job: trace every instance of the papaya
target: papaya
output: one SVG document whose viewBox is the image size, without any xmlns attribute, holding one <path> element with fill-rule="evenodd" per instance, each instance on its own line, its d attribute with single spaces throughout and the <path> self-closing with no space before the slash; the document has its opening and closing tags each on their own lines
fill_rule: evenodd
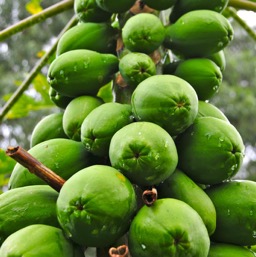
<svg viewBox="0 0 256 257">
<path fill-rule="evenodd" d="M 115 242 L 128 231 L 131 220 L 135 214 L 137 207 L 136 195 L 133 187 L 130 181 L 118 171 L 111 166 L 101 165 L 93 165 L 79 171 L 66 181 L 60 191 L 57 201 L 57 216 L 60 224 L 65 233 L 72 240 L 80 245 L 90 247 L 107 247 Z"/>
<path fill-rule="evenodd" d="M 214 96 L 218 91 L 221 84 L 223 78 L 222 73 L 220 69 L 214 62 L 207 58 L 194 58 L 188 59 L 183 61 L 179 63 L 174 73 L 177 76 L 187 81 L 195 90 L 197 94 L 199 100 L 208 100 Z"/>
<path fill-rule="evenodd" d="M 71 97 L 65 96 L 61 94 L 51 87 L 50 86 L 49 93 L 49 97 L 52 102 L 58 107 L 62 109 L 65 109 L 66 107 L 73 98 Z"/>
<path fill-rule="evenodd" d="M 56 55 L 58 56 L 68 51 L 78 49 L 86 49 L 96 51 L 100 53 L 107 53 L 116 54 L 116 48 L 117 30 L 115 29 L 108 23 L 82 22 L 66 31 L 61 37 L 57 44 Z"/>
<path fill-rule="evenodd" d="M 151 207 L 143 206 L 137 213 L 131 223 L 128 236 L 128 246 L 132 257 L 154 257 L 158 256 L 165 257 L 207 257 L 210 245 L 210 242 L 207 230 L 200 216 L 194 209 L 184 202 L 180 200 L 171 198 L 157 199 Z"/>
<path fill-rule="evenodd" d="M 201 217 L 207 229 L 209 235 L 213 234 L 216 227 L 216 211 L 214 206 L 211 200 L 201 187 L 200 187 L 191 179 L 183 172 L 180 170 L 176 169 L 173 174 L 157 186 L 157 190 L 159 198 L 174 198 L 183 201 L 192 207 Z"/>
<path fill-rule="evenodd" d="M 81 141 L 84 145 L 87 150 L 94 155 L 99 156 L 108 157 L 109 151 L 109 147 L 111 139 L 118 130 L 132 122 L 133 122 L 133 117 L 132 113 L 131 106 L 127 104 L 122 104 L 115 102 L 111 102 L 109 103 L 105 103 L 91 111 L 83 121 L 81 127 Z"/>
<path fill-rule="evenodd" d="M 83 121 L 90 112 L 94 109 L 102 104 L 103 104 L 103 102 L 100 98 L 92 96 L 88 96 L 84 95 L 86 96 L 81 96 L 77 97 L 70 102 L 66 108 L 63 115 L 63 129 L 68 137 L 73 140 L 77 141 L 81 141 L 81 126 L 83 122 Z"/>
<path fill-rule="evenodd" d="M 211 240 L 215 242 L 223 243 L 227 243 L 239 245 L 244 246 L 251 246 L 256 244 L 256 226 L 255 222 L 256 216 L 255 197 L 256 187 L 256 182 L 248 180 L 230 180 L 222 183 L 211 187 L 206 189 L 206 192 L 212 201 L 216 209 L 217 217 L 217 221 L 216 228 L 215 232 L 211 236 Z"/>
<path fill-rule="evenodd" d="M 122 13 L 127 11 L 135 4 L 135 0 L 118 0 L 120 1 L 112 0 L 96 0 L 96 2 L 101 9 L 108 12 L 113 13 Z"/>
<path fill-rule="evenodd" d="M 213 0 L 209 1 L 201 0 L 180 0 L 176 1 L 173 7 L 169 17 L 170 22 L 174 23 L 174 22 L 184 14 L 194 10 L 203 10 L 201 9 L 207 10 L 211 10 L 220 13 L 225 9 L 228 3 L 228 0 Z"/>
<path fill-rule="evenodd" d="M 207 257 L 248 257 L 255 257 L 255 254 L 250 250 L 244 247 L 238 245 L 222 243 L 212 243 Z"/>
<path fill-rule="evenodd" d="M 134 122 L 125 126 L 117 131 L 113 136 L 110 143 L 109 154 L 110 161 L 112 166 L 124 174 L 131 182 L 140 186 L 150 186 L 158 184 L 170 176 L 174 171 L 177 165 L 178 157 L 175 144 L 171 136 L 162 128 L 156 124 L 149 122 L 144 122 Z"/>
<path fill-rule="evenodd" d="M 166 26 L 166 36 L 163 45 L 167 48 L 171 49 L 176 55 L 181 56 L 186 58 L 197 57 L 204 57 L 213 54 L 222 50 L 233 40 L 233 36 L 234 32 L 229 20 L 225 18 L 222 14 L 209 10 L 195 10 L 184 14 L 174 23 Z"/>
<path fill-rule="evenodd" d="M 133 52 L 139 52 L 143 53 L 150 54 L 160 46 L 163 42 L 165 38 L 165 28 L 162 22 L 156 15 L 149 13 L 140 13 L 133 16 L 127 20 L 122 29 L 122 37 L 124 45 L 127 49 Z"/>
<path fill-rule="evenodd" d="M 64 131 L 62 124 L 63 115 L 62 111 L 58 113 L 53 113 L 48 115 L 44 117 L 37 123 L 32 132 L 30 142 L 30 147 L 32 147 L 36 145 L 37 144 L 50 139 L 59 138 L 68 138 Z"/>
<path fill-rule="evenodd" d="M 80 246 L 78 246 L 69 240 L 64 236 L 63 231 L 59 228 L 43 224 L 32 224 L 21 229 L 12 234 L 5 240 L 0 249 L 0 257 L 26 256 L 35 257 L 41 256 L 54 257 L 84 257 L 84 253 Z"/>
<path fill-rule="evenodd" d="M 131 52 L 125 55 L 120 59 L 119 64 L 119 70 L 123 78 L 127 84 L 133 88 L 134 88 L 141 82 L 145 79 L 151 76 L 156 75 L 156 66 L 154 62 L 147 54 Z"/>
<path fill-rule="evenodd" d="M 198 104 L 198 111 L 197 118 L 202 117 L 209 117 L 207 116 L 218 118 L 227 122 L 229 122 L 228 118 L 226 116 L 217 106 L 212 104 L 213 103 L 203 101 L 199 101 Z"/>
<path fill-rule="evenodd" d="M 209 185 L 220 183 L 225 180 L 230 179 L 235 176 L 242 164 L 244 156 L 244 150 L 245 148 L 240 134 L 232 124 L 218 118 L 212 117 L 198 117 L 190 127 L 176 138 L 175 142 L 177 147 L 179 159 L 178 167 L 193 180 L 197 183 Z"/>
<path fill-rule="evenodd" d="M 58 193 L 53 189 L 47 185 L 32 185 L 6 191 L 0 195 L 0 246 L 5 239 L 13 233 L 20 229 L 29 225 L 36 224 L 38 223 L 43 224 L 59 227 L 56 211 L 56 202 L 58 197 Z"/>
<path fill-rule="evenodd" d="M 159 11 L 168 9 L 172 7 L 173 7 L 173 5 L 178 1 L 176 0 L 157 0 L 159 1 L 151 0 L 143 0 L 144 3 L 151 8 L 156 9 L 154 10 L 159 10 Z"/>
<path fill-rule="evenodd" d="M 118 59 L 115 55 L 109 54 L 102 54 L 95 51 L 84 49 L 78 49 L 66 52 L 57 57 L 50 65 L 47 76 L 49 84 L 53 88 L 58 92 L 64 95 L 71 97 L 76 97 L 82 95 L 97 95 L 99 88 L 103 86 L 112 80 L 113 75 L 118 71 Z"/>
<path fill-rule="evenodd" d="M 40 162 L 66 180 L 72 175 L 79 170 L 90 165 L 95 161 L 88 152 L 85 148 L 81 142 L 77 142 L 70 139 L 58 138 L 54 139 L 51 139 L 40 143 L 29 149 L 28 152 Z M 33 174 L 32 174 L 24 167 L 21 164 L 17 163 L 12 171 L 8 185 L 10 190 L 11 189 L 30 185 L 45 184 L 45 182 Z"/>
<path fill-rule="evenodd" d="M 96 0 L 74 0 L 74 12 L 77 18 L 80 22 L 96 22 L 100 23 L 101 22 L 105 22 L 110 21 L 111 15 L 113 14 L 103 10 L 97 5 Z"/>
<path fill-rule="evenodd" d="M 214 62 L 218 65 L 222 73 L 225 69 L 226 65 L 226 60 L 225 55 L 223 50 L 222 50 L 218 52 L 210 55 L 205 57 L 208 58 Z"/>
<path fill-rule="evenodd" d="M 186 81 L 176 76 L 167 74 L 158 74 L 150 77 L 141 82 L 135 89 L 132 94 L 131 104 L 134 115 L 137 121 L 149 121 L 157 124 L 166 130 L 171 136 L 175 136 L 184 131 L 194 122 L 198 111 L 198 97 L 193 87 Z"/>
</svg>

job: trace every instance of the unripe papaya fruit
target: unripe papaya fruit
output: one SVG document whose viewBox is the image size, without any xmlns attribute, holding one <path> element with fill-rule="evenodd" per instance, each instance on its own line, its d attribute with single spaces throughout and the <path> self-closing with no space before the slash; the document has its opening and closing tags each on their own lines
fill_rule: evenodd
<svg viewBox="0 0 256 257">
<path fill-rule="evenodd" d="M 212 243 L 207 257 L 255 257 L 255 254 L 251 250 L 241 246 L 232 244 L 218 243 Z"/>
<path fill-rule="evenodd" d="M 193 123 L 198 111 L 198 98 L 196 92 L 190 84 L 184 80 L 173 75 L 169 75 L 155 75 L 148 78 L 141 82 L 135 89 L 132 95 L 131 104 L 135 118 L 139 121 L 147 121 L 155 123 L 164 128 L 171 136 L 175 136 L 182 132 Z"/>
<path fill-rule="evenodd" d="M 96 0 L 96 2 L 101 9 L 108 12 L 113 13 L 122 13 L 127 11 L 134 5 L 135 1 L 136 0 L 118 0 L 120 1 L 112 0 Z"/>
<path fill-rule="evenodd" d="M 179 159 L 178 167 L 192 179 L 197 183 L 208 184 L 216 184 L 233 177 L 238 171 L 243 161 L 244 153 L 244 146 L 242 138 L 236 128 L 231 124 L 218 118 L 212 117 L 201 117 L 196 119 L 194 123 L 183 133 L 178 136 L 175 142 L 177 147 Z"/>
<path fill-rule="evenodd" d="M 212 186 L 205 191 L 211 199 L 216 209 L 217 216 L 217 220 L 216 229 L 211 238 L 213 242 L 227 243 L 245 246 L 256 245 L 256 222 L 255 224 L 256 214 L 255 198 L 256 190 L 256 182 L 248 180 L 233 180 L 225 182 L 218 185 Z"/>
<path fill-rule="evenodd" d="M 56 51 L 56 55 L 58 56 L 68 51 L 78 49 L 86 49 L 96 51 L 100 53 L 107 53 L 116 54 L 116 48 L 117 30 L 112 27 L 109 23 L 82 22 L 66 31 L 59 40 Z"/>
<path fill-rule="evenodd" d="M 160 19 L 156 15 L 149 13 L 140 13 L 133 16 L 126 21 L 122 30 L 122 37 L 124 44 L 126 48 L 133 52 L 140 52 L 148 54 L 152 53 L 155 50 L 161 45 L 165 38 L 165 28 Z"/>
<path fill-rule="evenodd" d="M 41 257 L 45 256 L 50 257 L 84 257 L 83 250 L 65 237 L 62 230 L 58 228 L 52 226 L 41 224 L 34 224 L 23 228 L 19 230 L 12 234 L 5 240 L 0 249 L 0 256 L 3 257 L 24 256 L 37 257 Z"/>
<path fill-rule="evenodd" d="M 81 128 L 81 141 L 85 146 L 88 151 L 97 156 L 103 156 L 108 157 L 109 151 L 109 147 L 111 139 L 116 132 L 123 127 L 127 125 L 133 121 L 133 116 L 131 106 L 127 104 L 122 104 L 114 102 L 105 103 L 91 111 L 83 121 Z"/>
<path fill-rule="evenodd" d="M 151 76 L 156 75 L 156 66 L 154 62 L 147 54 L 131 52 L 122 57 L 119 62 L 119 70 L 123 78 L 126 82 L 127 84 L 133 88 L 135 87 L 141 82 L 145 79 Z"/>
<path fill-rule="evenodd" d="M 43 224 L 59 227 L 56 211 L 56 203 L 58 196 L 58 192 L 53 189 L 47 185 L 33 185 L 20 188 L 16 188 L 5 192 L 0 195 L 0 246 L 5 239 L 13 233 L 20 229 L 29 225 L 38 223 Z"/>
<path fill-rule="evenodd" d="M 74 97 L 71 97 L 65 96 L 61 94 L 51 87 L 50 86 L 49 92 L 49 96 L 51 101 L 58 107 L 62 109 L 65 109 L 66 107 L 73 98 Z"/>
<path fill-rule="evenodd" d="M 194 58 L 188 59 L 183 61 L 179 63 L 174 73 L 177 76 L 187 81 L 195 90 L 198 96 L 198 100 L 208 100 L 214 96 L 218 91 L 222 81 L 222 73 L 220 69 L 214 62 L 207 58 Z"/>
<path fill-rule="evenodd" d="M 83 121 L 90 112 L 94 109 L 102 104 L 103 104 L 103 102 L 100 98 L 92 96 L 88 96 L 84 95 L 86 96 L 81 96 L 77 97 L 70 102 L 66 108 L 63 115 L 63 128 L 66 134 L 69 138 L 74 140 L 77 141 L 81 141 L 81 126 L 83 122 Z"/>
<path fill-rule="evenodd" d="M 173 174 L 160 184 L 157 188 L 159 198 L 174 198 L 183 201 L 189 205 L 196 210 L 201 217 L 207 229 L 209 235 L 213 234 L 216 227 L 216 211 L 214 206 L 211 200 L 201 187 L 200 187 L 183 172 L 180 170 L 176 169 Z"/>
<path fill-rule="evenodd" d="M 156 0 L 158 1 L 154 0 L 143 0 L 144 3 L 148 6 L 156 10 L 164 10 L 172 7 L 177 1 L 178 0 Z"/>
<path fill-rule="evenodd" d="M 183 15 L 173 24 L 167 25 L 166 30 L 166 37 L 164 41 L 164 46 L 170 49 L 178 55 L 189 57 L 203 57 L 208 56 L 224 49 L 230 42 L 233 38 L 234 31 L 229 21 L 221 14 L 214 11 L 208 10 L 194 10 L 196 11 L 191 11 Z"/>
<path fill-rule="evenodd" d="M 68 179 L 72 175 L 79 170 L 92 164 L 93 160 L 92 160 L 90 155 L 81 142 L 77 142 L 70 139 L 64 139 L 59 138 L 57 139 L 51 139 L 40 143 L 31 148 L 28 152 L 39 161 L 47 167 L 56 173 L 64 179 Z M 11 189 L 30 185 L 45 184 L 45 182 L 33 174 L 32 174 L 24 167 L 17 162 L 11 174 L 9 182 L 9 188 Z"/>
<path fill-rule="evenodd" d="M 156 185 L 170 176 L 174 171 L 177 165 L 178 157 L 175 144 L 171 136 L 161 127 L 151 122 L 135 122 L 125 126 L 116 132 L 113 136 L 110 143 L 109 154 L 111 165 L 122 172 L 131 182 L 140 186 L 149 186 Z"/>
<path fill-rule="evenodd" d="M 205 57 L 208 58 L 214 62 L 218 65 L 222 73 L 225 69 L 226 65 L 226 60 L 225 55 L 223 50 L 222 50 L 218 52 L 210 55 Z"/>
<path fill-rule="evenodd" d="M 66 181 L 60 191 L 57 203 L 57 216 L 61 226 L 67 235 L 75 242 L 81 245 L 89 247 L 103 247 L 111 245 L 127 232 L 128 228 L 137 208 L 136 197 L 134 189 L 129 180 L 118 171 L 110 166 L 100 165 L 94 165 L 79 171 Z"/>
<path fill-rule="evenodd" d="M 227 122 L 229 122 L 228 118 L 225 115 L 221 110 L 214 105 L 208 102 L 203 101 L 199 101 L 198 104 L 198 111 L 197 118 L 202 117 L 209 117 L 207 116 L 218 118 Z"/>
<path fill-rule="evenodd" d="M 30 147 L 32 147 L 36 145 L 37 144 L 50 139 L 59 138 L 68 138 L 63 129 L 62 122 L 63 117 L 63 113 L 53 113 L 44 117 L 37 123 L 32 132 L 30 142 Z"/>
<path fill-rule="evenodd" d="M 200 216 L 194 209 L 184 202 L 173 198 L 167 198 L 163 199 L 158 199 L 151 207 L 143 206 L 138 212 L 132 222 L 129 230 L 128 239 L 128 243 L 130 252 L 133 257 L 154 257 L 158 256 L 165 257 L 207 257 L 210 245 L 210 242 L 207 230 Z"/>
<path fill-rule="evenodd" d="M 108 12 L 103 10 L 97 5 L 96 0 L 75 0 L 74 3 L 74 10 L 75 14 L 79 21 L 84 22 L 104 22 L 109 21 L 112 14 Z"/>
<path fill-rule="evenodd" d="M 95 51 L 83 49 L 79 49 L 66 52 L 57 57 L 51 64 L 48 70 L 48 81 L 51 87 L 52 87 L 61 94 L 72 97 L 76 97 L 82 95 L 96 95 L 100 87 L 103 86 L 112 80 L 112 76 L 118 71 L 118 58 L 111 54 L 102 54 Z"/>
<path fill-rule="evenodd" d="M 178 0 L 174 5 L 170 14 L 169 20 L 173 23 L 184 14 L 194 10 L 203 10 L 201 9 L 207 10 L 211 10 L 219 13 L 223 11 L 227 5 L 228 4 L 228 0 L 213 0 L 209 1 L 201 0 Z"/>
</svg>

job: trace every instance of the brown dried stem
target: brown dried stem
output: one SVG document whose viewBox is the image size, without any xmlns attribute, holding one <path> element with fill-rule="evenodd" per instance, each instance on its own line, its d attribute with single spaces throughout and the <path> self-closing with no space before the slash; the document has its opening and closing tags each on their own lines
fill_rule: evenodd
<svg viewBox="0 0 256 257">
<path fill-rule="evenodd" d="M 129 252 L 128 247 L 127 245 L 122 245 L 116 248 L 114 247 L 111 247 L 109 250 L 109 256 L 112 257 L 127 257 L 129 256 Z"/>
<path fill-rule="evenodd" d="M 50 186 L 54 189 L 59 192 L 61 188 L 65 182 L 65 180 L 59 176 L 36 159 L 29 153 L 21 147 L 20 146 L 14 147 L 11 146 L 6 150 L 6 154 L 15 160 L 23 166 L 28 169 L 30 173 L 34 174 L 43 180 Z"/>
<path fill-rule="evenodd" d="M 142 195 L 143 202 L 148 206 L 149 206 L 149 207 L 153 205 L 153 204 L 157 199 L 158 195 L 157 191 L 155 187 L 152 187 L 152 189 L 145 190 Z"/>
</svg>

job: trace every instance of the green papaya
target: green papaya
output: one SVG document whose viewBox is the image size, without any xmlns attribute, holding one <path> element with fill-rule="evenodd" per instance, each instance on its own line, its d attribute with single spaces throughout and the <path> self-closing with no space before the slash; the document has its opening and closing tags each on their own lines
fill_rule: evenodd
<svg viewBox="0 0 256 257">
<path fill-rule="evenodd" d="M 133 220 L 132 220 L 128 235 L 128 246 L 132 257 L 190 257 L 207 257 L 210 245 L 210 242 L 207 230 L 200 216 L 194 209 L 184 202 L 180 200 L 171 198 L 167 198 L 163 199 L 157 199 L 151 207 L 143 206 L 137 213 Z"/>
<path fill-rule="evenodd" d="M 220 183 L 225 180 L 230 179 L 236 175 L 243 163 L 245 147 L 241 136 L 235 127 L 231 124 L 218 118 L 207 116 L 209 117 L 200 117 L 196 119 L 192 125 L 181 134 L 179 134 L 175 141 L 177 147 L 179 159 L 178 168 L 180 169 L 193 180 L 197 183 L 209 185 Z"/>
<path fill-rule="evenodd" d="M 62 109 L 65 109 L 66 107 L 73 98 L 71 97 L 65 96 L 61 94 L 51 87 L 50 86 L 49 92 L 49 96 L 51 101 L 58 107 Z"/>
<path fill-rule="evenodd" d="M 122 13 L 127 11 L 135 4 L 135 0 L 117 0 L 119 1 L 113 0 L 96 0 L 96 2 L 101 9 L 108 12 L 113 13 Z"/>
<path fill-rule="evenodd" d="M 198 104 L 198 113 L 196 118 L 203 117 L 209 117 L 207 116 L 218 118 L 227 122 L 229 122 L 228 118 L 225 115 L 221 110 L 214 105 L 209 102 L 201 101 L 199 101 Z"/>
<path fill-rule="evenodd" d="M 212 243 L 207 257 L 255 257 L 255 254 L 251 250 L 241 246 L 232 244 L 218 243 Z"/>
<path fill-rule="evenodd" d="M 215 232 L 211 236 L 211 240 L 215 242 L 235 244 L 245 246 L 251 246 L 256 244 L 256 222 L 255 224 L 256 214 L 255 198 L 256 190 L 256 182 L 248 180 L 231 180 L 211 187 L 206 189 L 206 192 L 212 201 L 215 207 L 217 215 L 217 221 L 216 228 Z"/>
<path fill-rule="evenodd" d="M 157 189 L 159 198 L 174 198 L 183 201 L 189 205 L 198 212 L 202 219 L 208 231 L 209 235 L 213 234 L 216 227 L 216 211 L 214 206 L 211 200 L 201 187 L 200 187 L 191 179 L 183 172 L 180 170 L 176 169 L 172 175 L 158 185 Z"/>
<path fill-rule="evenodd" d="M 91 95 L 95 96 L 101 87 L 111 81 L 113 76 L 118 70 L 118 59 L 115 55 L 109 54 L 102 54 L 95 51 L 83 49 L 79 49 L 66 52 L 57 57 L 50 65 L 47 76 L 50 86 L 60 93 L 67 96 L 72 97 L 76 97 L 82 95 Z"/>
<path fill-rule="evenodd" d="M 36 145 L 37 144 L 50 139 L 59 138 L 68 138 L 64 131 L 62 124 L 63 114 L 62 112 L 58 113 L 53 113 L 48 115 L 44 117 L 37 123 L 32 132 L 30 142 L 30 147 L 32 147 Z"/>
<path fill-rule="evenodd" d="M 203 10 L 201 9 L 207 10 L 211 10 L 220 13 L 224 10 L 228 3 L 228 0 L 213 0 L 209 1 L 201 0 L 180 0 L 176 1 L 172 9 L 169 18 L 171 23 L 172 22 L 173 23 L 184 14 L 194 10 Z"/>
<path fill-rule="evenodd" d="M 220 69 L 214 62 L 207 58 L 194 58 L 188 59 L 183 61 L 179 63 L 174 73 L 177 76 L 187 81 L 195 90 L 197 94 L 199 100 L 208 100 L 214 96 L 218 91 L 222 81 L 222 73 Z"/>
<path fill-rule="evenodd" d="M 68 137 L 76 141 L 81 141 L 81 126 L 83 122 L 83 121 L 91 111 L 102 104 L 103 104 L 103 102 L 100 98 L 92 96 L 90 96 L 84 95 L 86 96 L 81 96 L 77 97 L 70 102 L 66 108 L 63 115 L 63 129 Z"/>
<path fill-rule="evenodd" d="M 208 58 L 214 62 L 218 65 L 222 73 L 225 69 L 226 65 L 226 60 L 225 55 L 223 50 L 222 50 L 218 52 L 210 55 L 205 57 Z"/>
<path fill-rule="evenodd" d="M 80 246 L 78 246 L 69 240 L 64 236 L 63 231 L 59 228 L 47 225 L 41 224 L 34 224 L 25 227 L 19 230 L 12 234 L 5 240 L 0 249 L 0 256 L 3 257 L 25 256 L 34 257 L 43 257 L 84 257 L 84 253 Z"/>
<path fill-rule="evenodd" d="M 107 53 L 116 54 L 116 48 L 117 30 L 112 27 L 109 23 L 102 23 L 88 22 L 84 23 L 82 22 L 66 31 L 61 37 L 57 45 L 56 54 L 58 56 L 68 51 L 78 49 L 86 49 L 96 51 L 100 53 Z"/>
<path fill-rule="evenodd" d="M 81 127 L 81 141 L 85 146 L 88 151 L 97 156 L 103 156 L 107 157 L 109 153 L 109 147 L 111 139 L 116 132 L 123 127 L 127 125 L 133 121 L 133 117 L 132 113 L 131 106 L 127 104 L 122 104 L 115 102 L 109 102 L 111 103 L 106 103 L 98 107 L 91 111 L 83 121 Z"/>
<path fill-rule="evenodd" d="M 90 165 L 91 165 L 94 160 L 92 160 L 90 155 L 81 142 L 77 142 L 70 139 L 59 138 L 57 139 L 52 139 L 39 143 L 27 151 L 40 162 L 66 180 L 76 172 L 81 169 Z M 18 163 L 17 163 L 14 168 L 11 174 L 9 182 L 9 189 L 31 185 L 44 184 L 46 183 L 35 175 L 30 173 L 27 169 Z"/>
<path fill-rule="evenodd" d="M 171 49 L 175 54 L 186 57 L 203 57 L 208 56 L 222 50 L 232 41 L 234 32 L 229 20 L 225 18 L 222 14 L 209 10 L 194 10 L 196 11 L 191 11 L 181 16 L 174 24 L 170 24 L 166 26 L 166 36 L 163 45 L 167 48 Z"/>
<path fill-rule="evenodd" d="M 12 189 L 5 192 L 0 195 L 0 246 L 6 238 L 13 233 L 20 229 L 29 225 L 36 224 L 38 223 L 43 224 L 59 227 L 56 211 L 56 202 L 58 197 L 58 193 L 53 189 L 47 185 L 33 185 L 24 187 Z"/>
<path fill-rule="evenodd" d="M 96 0 L 75 0 L 74 3 L 74 11 L 76 16 L 80 22 L 103 22 L 110 21 L 110 17 L 112 16 L 112 13 L 110 13 L 101 9 L 98 5 L 97 6 Z"/>
<path fill-rule="evenodd" d="M 173 5 L 178 1 L 176 0 L 157 0 L 159 1 L 153 0 L 143 0 L 144 3 L 151 8 L 155 9 L 156 10 L 165 10 L 170 8 L 174 6 Z"/>
</svg>

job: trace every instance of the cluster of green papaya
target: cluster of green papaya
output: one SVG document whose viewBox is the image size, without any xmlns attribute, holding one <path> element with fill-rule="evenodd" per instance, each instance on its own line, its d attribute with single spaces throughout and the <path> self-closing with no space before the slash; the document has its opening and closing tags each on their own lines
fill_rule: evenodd
<svg viewBox="0 0 256 257">
<path fill-rule="evenodd" d="M 97 256 L 166 257 L 255 257 L 253 249 L 256 244 L 256 207 L 254 197 L 256 193 L 256 182 L 234 179 L 242 164 L 244 156 L 244 143 L 239 133 L 219 108 L 210 103 L 210 99 L 217 93 L 222 81 L 222 73 L 225 68 L 224 48 L 231 42 L 234 33 L 230 21 L 221 13 L 227 6 L 227 0 L 137 0 L 74 0 L 74 10 L 78 23 L 63 34 L 58 44 L 55 58 L 48 68 L 49 96 L 61 112 L 44 117 L 35 127 L 31 136 L 31 147 L 27 152 L 66 181 L 59 192 L 55 191 L 44 181 L 29 172 L 27 168 L 17 163 L 10 177 L 9 190 L 1 195 L 0 208 L 0 257 L 25 256 L 77 257 L 89 256 L 88 249 L 110 249 L 108 253 Z M 123 244 L 127 251 L 118 250 Z"/>
</svg>

